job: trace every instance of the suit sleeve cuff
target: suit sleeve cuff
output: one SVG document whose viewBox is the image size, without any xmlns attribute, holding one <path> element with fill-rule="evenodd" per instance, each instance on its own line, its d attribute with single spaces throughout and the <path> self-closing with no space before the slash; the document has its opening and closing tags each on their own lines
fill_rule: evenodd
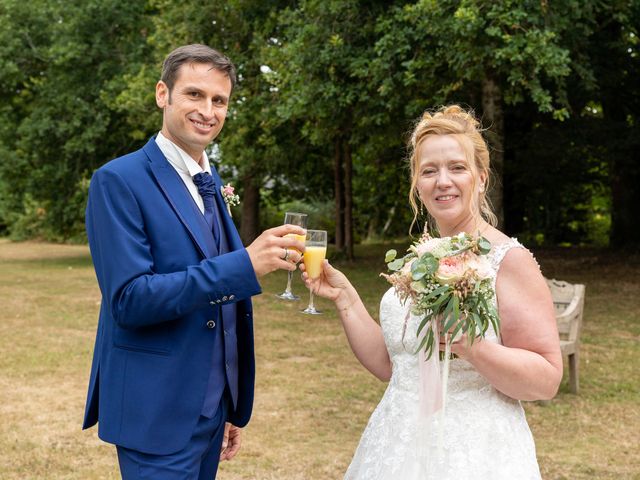
<svg viewBox="0 0 640 480">
<path fill-rule="evenodd" d="M 209 300 L 211 304 L 222 304 L 231 303 L 246 299 L 263 292 L 257 278 L 250 259 L 246 249 L 240 249 L 211 259 L 205 260 L 211 268 L 215 270 L 214 275 L 224 279 L 224 281 L 214 283 L 214 288 L 209 295 Z"/>
</svg>

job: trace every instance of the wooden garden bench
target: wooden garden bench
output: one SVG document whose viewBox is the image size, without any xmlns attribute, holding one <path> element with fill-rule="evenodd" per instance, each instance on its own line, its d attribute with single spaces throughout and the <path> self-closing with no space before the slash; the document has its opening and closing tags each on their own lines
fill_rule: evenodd
<svg viewBox="0 0 640 480">
<path fill-rule="evenodd" d="M 582 284 L 571 284 L 564 281 L 560 281 L 553 279 L 547 279 L 547 283 L 551 292 L 560 336 L 560 344 L 563 357 L 568 359 L 570 380 L 570 391 L 577 395 L 579 388 L 579 360 L 580 338 L 583 314 L 585 293 L 585 286 Z"/>
</svg>

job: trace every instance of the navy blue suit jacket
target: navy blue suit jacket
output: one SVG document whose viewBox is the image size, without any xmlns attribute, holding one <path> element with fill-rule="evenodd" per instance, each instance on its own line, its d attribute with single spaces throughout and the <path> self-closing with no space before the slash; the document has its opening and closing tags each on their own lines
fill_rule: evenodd
<svg viewBox="0 0 640 480">
<path fill-rule="evenodd" d="M 255 370 L 251 297 L 261 291 L 248 254 L 244 248 L 219 191 L 216 196 L 221 217 L 221 232 L 226 234 L 231 252 L 222 255 L 209 251 L 197 215 L 201 215 L 179 175 L 166 159 L 152 138 L 142 149 L 109 162 L 96 171 L 91 181 L 86 216 L 86 228 L 102 299 L 83 428 L 87 428 L 99 421 L 99 437 L 105 441 L 147 453 L 168 454 L 185 448 L 203 408 L 216 330 L 206 327 L 209 320 L 218 321 L 219 305 L 237 301 L 236 329 L 239 360 L 239 396 L 236 410 L 231 412 L 228 421 L 243 427 L 250 418 L 253 400 Z M 216 172 L 212 171 L 218 187 L 222 183 Z"/>
</svg>

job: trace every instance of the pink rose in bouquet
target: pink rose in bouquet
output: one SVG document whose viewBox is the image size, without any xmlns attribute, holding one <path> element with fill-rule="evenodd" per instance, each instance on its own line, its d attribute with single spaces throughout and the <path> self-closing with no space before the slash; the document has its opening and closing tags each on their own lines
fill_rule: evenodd
<svg viewBox="0 0 640 480">
<path fill-rule="evenodd" d="M 490 278 L 492 273 L 491 266 L 488 260 L 483 256 L 476 256 L 474 255 L 468 259 L 467 264 L 468 269 L 470 270 L 472 274 L 474 279 L 479 281 L 484 280 Z"/>
<path fill-rule="evenodd" d="M 445 257 L 439 260 L 439 265 L 437 270 L 434 275 L 437 280 L 442 284 L 450 284 L 455 283 L 462 279 L 467 272 L 466 260 L 465 256 L 462 254 L 457 256 Z"/>
</svg>

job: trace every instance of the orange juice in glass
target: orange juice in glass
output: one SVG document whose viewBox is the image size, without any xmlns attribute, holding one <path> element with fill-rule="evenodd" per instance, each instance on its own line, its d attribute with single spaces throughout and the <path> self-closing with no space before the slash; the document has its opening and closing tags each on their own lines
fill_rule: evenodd
<svg viewBox="0 0 640 480">
<path fill-rule="evenodd" d="M 322 265 L 326 256 L 327 244 L 327 232 L 323 230 L 307 230 L 305 246 L 305 251 L 303 255 L 303 260 L 307 274 L 310 278 L 314 279 L 319 277 L 322 271 Z M 322 314 L 315 308 L 313 291 L 310 287 L 310 296 L 309 305 L 301 312 L 307 314 Z"/>
<path fill-rule="evenodd" d="M 290 234 L 288 234 L 284 237 L 292 238 L 299 241 L 304 244 L 306 240 L 306 235 Z M 299 253 L 301 253 L 296 249 L 290 249 Z"/>
<path fill-rule="evenodd" d="M 322 265 L 323 261 L 326 257 L 326 247 L 318 246 L 306 246 L 305 251 L 303 255 L 303 259 L 306 269 L 307 273 L 309 277 L 314 279 L 319 277 L 322 270 Z"/>
</svg>

